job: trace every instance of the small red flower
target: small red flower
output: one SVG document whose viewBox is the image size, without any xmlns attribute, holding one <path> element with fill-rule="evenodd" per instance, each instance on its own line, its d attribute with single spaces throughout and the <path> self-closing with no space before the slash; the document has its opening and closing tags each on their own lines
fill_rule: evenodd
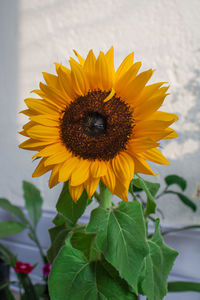
<svg viewBox="0 0 200 300">
<path fill-rule="evenodd" d="M 51 269 L 51 266 L 48 261 L 43 267 L 43 272 L 44 276 L 48 277 L 49 274 Z"/>
<path fill-rule="evenodd" d="M 15 265 L 14 269 L 16 273 L 22 273 L 29 274 L 34 268 L 34 267 L 27 263 L 24 263 L 20 261 L 17 261 Z"/>
</svg>

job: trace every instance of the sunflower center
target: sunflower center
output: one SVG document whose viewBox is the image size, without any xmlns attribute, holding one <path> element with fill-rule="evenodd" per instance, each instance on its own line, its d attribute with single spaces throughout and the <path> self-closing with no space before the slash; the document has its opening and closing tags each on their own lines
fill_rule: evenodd
<svg viewBox="0 0 200 300">
<path fill-rule="evenodd" d="M 97 112 L 91 112 L 87 114 L 83 121 L 83 128 L 85 133 L 89 136 L 93 137 L 97 137 L 105 133 L 106 129 L 106 121 L 105 117 L 101 115 Z"/>
<path fill-rule="evenodd" d="M 134 121 L 130 107 L 120 98 L 115 96 L 105 103 L 104 100 L 109 94 L 109 92 L 99 90 L 95 90 L 88 93 L 87 95 L 76 98 L 66 109 L 61 120 L 60 131 L 61 139 L 66 148 L 71 151 L 74 155 L 84 159 L 93 160 L 97 159 L 107 161 L 113 158 L 120 152 L 126 149 L 127 142 L 130 138 L 134 125 Z"/>
</svg>

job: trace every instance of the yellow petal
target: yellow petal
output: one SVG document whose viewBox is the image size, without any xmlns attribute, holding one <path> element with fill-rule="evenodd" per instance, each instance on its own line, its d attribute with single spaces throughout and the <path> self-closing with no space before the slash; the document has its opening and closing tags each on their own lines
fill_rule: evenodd
<svg viewBox="0 0 200 300">
<path fill-rule="evenodd" d="M 60 165 L 58 164 L 54 166 L 53 167 L 49 181 L 49 187 L 51 188 L 58 184 L 58 177 Z"/>
<path fill-rule="evenodd" d="M 83 192 L 84 188 L 84 186 L 83 185 L 75 186 L 75 187 L 70 185 L 69 183 L 69 191 L 72 198 L 74 202 L 77 202 L 81 196 Z"/>
<path fill-rule="evenodd" d="M 45 166 L 49 165 L 53 165 L 56 164 L 61 163 L 67 160 L 71 157 L 71 153 L 65 148 L 63 149 L 59 152 L 54 154 L 47 158 L 45 162 Z"/>
<path fill-rule="evenodd" d="M 38 112 L 42 114 L 47 114 L 59 116 L 58 110 L 57 108 L 46 101 L 41 99 L 28 98 L 24 100 L 24 101 L 28 107 L 30 109 L 34 111 Z"/>
<path fill-rule="evenodd" d="M 40 88 L 49 100 L 51 100 L 52 104 L 56 105 L 60 110 L 65 109 L 67 104 L 69 103 L 66 98 L 61 92 L 57 90 L 52 87 L 46 85 L 42 83 L 40 83 Z M 43 98 L 45 98 L 44 96 Z"/>
<path fill-rule="evenodd" d="M 37 112 L 30 109 L 26 109 L 19 112 L 22 113 L 27 116 L 33 116 L 37 115 Z"/>
<path fill-rule="evenodd" d="M 91 161 L 90 171 L 93 178 L 97 178 L 101 177 L 105 175 L 107 171 L 107 166 L 105 162 L 96 160 L 92 162 Z"/>
<path fill-rule="evenodd" d="M 148 175 L 152 175 L 156 176 L 156 175 L 146 161 L 142 158 L 138 156 L 133 156 L 135 168 L 135 172 L 138 173 L 146 174 Z"/>
<path fill-rule="evenodd" d="M 130 183 L 130 179 L 126 179 L 126 180 L 122 182 L 119 177 L 118 179 L 117 177 L 116 182 L 114 194 L 116 195 L 123 200 L 123 201 L 128 202 L 128 192 Z"/>
<path fill-rule="evenodd" d="M 41 73 L 43 74 L 44 79 L 48 86 L 53 87 L 55 89 L 60 90 L 60 88 L 61 88 L 59 83 L 58 78 L 57 76 L 46 72 Z"/>
<path fill-rule="evenodd" d="M 144 152 L 146 150 L 160 146 L 158 145 L 160 144 L 156 142 L 149 138 L 137 138 L 139 139 L 135 139 L 131 140 L 127 146 L 128 153 L 129 152 L 133 153 Z"/>
<path fill-rule="evenodd" d="M 114 63 L 114 50 L 113 46 L 112 46 L 105 55 L 105 57 L 107 61 L 108 66 L 110 70 L 110 72 L 112 79 L 112 83 L 113 81 L 115 72 Z"/>
<path fill-rule="evenodd" d="M 54 143 L 50 145 L 48 145 L 45 147 L 39 152 L 33 156 L 33 158 L 38 157 L 46 157 L 56 154 L 60 152 L 66 151 L 68 152 L 64 145 L 59 142 L 58 143 Z"/>
<path fill-rule="evenodd" d="M 163 103 L 164 100 L 167 95 L 165 94 L 161 96 L 160 95 L 151 97 L 151 98 L 146 101 L 146 102 L 139 106 L 134 109 L 134 116 L 135 120 L 141 120 L 147 118 L 156 111 L 158 110 Z"/>
<path fill-rule="evenodd" d="M 153 74 L 153 70 L 150 69 L 150 70 L 140 73 L 134 80 L 127 85 L 127 90 L 125 95 L 124 96 L 126 97 L 126 101 L 130 104 L 133 104 L 133 106 L 136 102 L 136 100 L 140 95 L 146 84 L 150 79 Z"/>
<path fill-rule="evenodd" d="M 121 96 L 124 98 L 126 97 L 127 93 L 127 89 L 129 88 L 130 84 L 132 84 L 141 66 L 141 62 L 136 62 L 138 63 L 133 64 L 125 74 L 124 72 L 124 75 L 120 77 L 120 79 L 115 82 L 114 88 L 119 96 Z"/>
<path fill-rule="evenodd" d="M 37 139 L 43 141 L 47 140 L 51 141 L 53 140 L 57 141 L 60 140 L 60 132 L 59 128 L 55 127 L 49 127 L 41 125 L 36 125 L 27 130 L 27 134 L 33 139 Z"/>
<path fill-rule="evenodd" d="M 77 186 L 83 183 L 88 179 L 89 175 L 90 162 L 87 160 L 81 160 L 80 159 L 79 164 L 73 172 L 71 176 L 70 183 L 71 186 Z"/>
<path fill-rule="evenodd" d="M 35 116 L 30 116 L 30 119 L 35 122 L 39 124 L 51 127 L 56 127 L 60 126 L 60 122 L 57 116 L 53 115 L 33 115 Z"/>
<path fill-rule="evenodd" d="M 141 103 L 143 103 L 148 99 L 158 93 L 156 92 L 162 89 L 159 88 L 166 82 L 158 82 L 160 83 L 156 83 L 149 85 L 145 86 L 138 100 L 139 101 L 138 104 Z M 166 91 L 169 87 L 165 87 Z"/>
<path fill-rule="evenodd" d="M 68 180 L 69 180 L 70 177 L 74 169 L 79 165 L 80 159 L 79 159 L 76 157 L 72 157 L 72 154 L 71 157 L 65 162 L 64 162 L 60 168 L 59 173 L 59 182 L 64 182 Z"/>
<path fill-rule="evenodd" d="M 144 158 L 146 160 L 147 160 L 160 164 L 166 165 L 170 165 L 170 163 L 169 162 L 157 148 L 153 148 L 153 149 L 148 150 L 143 153 L 140 154 L 140 156 Z"/>
<path fill-rule="evenodd" d="M 71 71 L 65 67 L 57 63 L 56 64 L 56 68 L 58 76 L 58 77 L 60 84 L 63 88 L 64 89 L 67 96 L 67 98 L 66 96 L 67 102 L 71 102 L 71 100 L 75 98 L 75 93 L 72 87 Z"/>
<path fill-rule="evenodd" d="M 170 139 L 178 137 L 178 135 L 176 131 L 171 128 L 167 128 L 165 131 L 166 133 L 165 137 L 162 138 L 164 139 Z"/>
<path fill-rule="evenodd" d="M 85 59 L 84 59 L 78 54 L 76 50 L 73 50 L 78 59 L 80 64 L 83 66 L 84 65 Z"/>
<path fill-rule="evenodd" d="M 93 179 L 88 179 L 84 184 L 84 188 L 85 188 L 89 199 L 91 199 L 91 198 L 95 192 L 98 186 L 99 182 L 100 179 L 98 178 L 91 178 Z"/>
<path fill-rule="evenodd" d="M 134 172 L 134 164 L 133 160 L 127 153 L 123 152 L 119 154 L 112 159 L 112 165 L 115 175 L 116 176 L 121 178 L 121 180 L 126 181 L 127 179 L 129 180 L 133 178 Z"/>
<path fill-rule="evenodd" d="M 154 113 L 150 116 L 149 116 L 148 120 L 152 120 L 159 121 L 168 122 L 169 124 L 173 124 L 172 123 L 177 121 L 179 119 L 178 116 L 172 113 L 170 113 L 159 111 L 157 111 Z"/>
<path fill-rule="evenodd" d="M 107 163 L 107 174 L 104 176 L 102 178 L 103 183 L 105 184 L 112 194 L 114 194 L 114 192 L 116 180 L 115 176 L 111 163 Z"/>
<path fill-rule="evenodd" d="M 124 75 L 132 65 L 133 63 L 134 56 L 134 52 L 133 52 L 129 54 L 123 61 L 117 70 L 116 73 L 115 78 L 117 82 L 120 78 L 120 77 Z"/>
<path fill-rule="evenodd" d="M 109 68 L 107 61 L 103 52 L 100 52 L 100 53 L 97 59 L 95 69 L 97 77 L 98 85 L 99 89 L 103 90 L 104 92 L 105 90 L 107 91 L 111 89 L 112 85 L 112 74 L 110 69 Z"/>
<path fill-rule="evenodd" d="M 74 90 L 77 95 L 81 95 L 83 96 L 87 94 L 88 92 L 89 87 L 87 81 L 86 77 L 84 75 L 83 69 L 81 65 L 78 64 L 75 60 L 71 58 L 70 60 L 71 70 L 71 76 Z"/>
<path fill-rule="evenodd" d="M 90 89 L 92 90 L 98 88 L 98 84 L 97 83 L 95 69 L 96 59 L 94 54 L 92 50 L 90 50 L 87 57 L 83 67 L 84 73 L 87 79 L 89 86 Z"/>
<path fill-rule="evenodd" d="M 53 168 L 51 167 L 53 166 L 46 166 L 44 165 L 46 158 L 42 158 L 39 163 L 37 167 L 32 175 L 32 177 L 38 177 L 44 174 Z"/>
<path fill-rule="evenodd" d="M 39 141 L 31 139 L 29 139 L 25 141 L 19 145 L 19 149 L 20 148 L 28 150 L 34 150 L 38 149 L 37 150 L 44 146 L 48 145 L 54 142 L 52 141 L 53 142 L 47 141 Z"/>
</svg>

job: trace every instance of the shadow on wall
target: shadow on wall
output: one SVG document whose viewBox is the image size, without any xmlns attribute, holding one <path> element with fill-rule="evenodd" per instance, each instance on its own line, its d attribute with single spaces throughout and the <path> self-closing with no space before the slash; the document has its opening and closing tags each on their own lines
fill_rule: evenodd
<svg viewBox="0 0 200 300">
<path fill-rule="evenodd" d="M 169 159 L 174 160 L 180 160 L 187 159 L 191 160 L 190 154 L 192 158 L 196 160 L 200 159 L 199 152 L 200 143 L 199 145 L 200 117 L 200 70 L 194 68 L 193 74 L 190 80 L 177 92 L 172 94 L 172 100 L 173 106 L 179 109 L 179 120 L 175 126 L 180 136 L 176 139 L 165 143 L 163 152 Z"/>
</svg>

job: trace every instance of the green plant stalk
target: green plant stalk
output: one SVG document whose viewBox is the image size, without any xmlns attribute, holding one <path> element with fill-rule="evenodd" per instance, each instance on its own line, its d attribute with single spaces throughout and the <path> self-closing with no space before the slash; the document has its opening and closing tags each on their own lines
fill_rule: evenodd
<svg viewBox="0 0 200 300">
<path fill-rule="evenodd" d="M 33 240 L 37 246 L 39 250 L 39 251 L 45 265 L 47 262 L 47 260 L 45 254 L 44 254 L 41 246 L 36 234 L 35 230 L 31 225 L 29 222 L 29 229 L 32 236 Z"/>
<path fill-rule="evenodd" d="M 106 209 L 111 207 L 112 205 L 111 197 L 112 195 L 110 191 L 109 191 L 107 187 L 100 185 L 100 196 L 99 194 L 100 201 L 99 206 Z"/>
</svg>

